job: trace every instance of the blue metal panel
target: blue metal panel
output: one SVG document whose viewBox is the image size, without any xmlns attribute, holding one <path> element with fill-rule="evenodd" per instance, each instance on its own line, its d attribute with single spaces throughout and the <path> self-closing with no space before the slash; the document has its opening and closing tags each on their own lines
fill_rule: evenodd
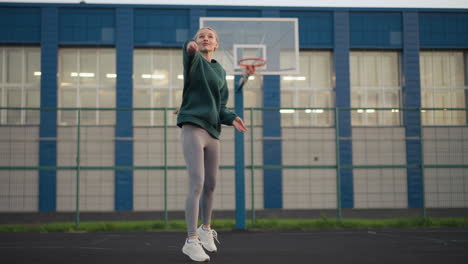
<svg viewBox="0 0 468 264">
<path fill-rule="evenodd" d="M 266 166 L 278 166 L 282 165 L 281 117 L 279 110 L 267 110 L 262 113 L 263 133 L 263 164 Z M 282 189 L 282 169 L 263 169 L 264 193 L 264 208 L 283 208 Z M 263 103 L 264 107 L 280 107 L 280 75 L 265 75 L 263 79 Z"/>
<path fill-rule="evenodd" d="M 115 170 L 115 211 L 129 211 L 133 209 L 133 171 L 129 170 Z M 116 140 L 115 147 L 115 160 L 116 166 L 133 166 L 133 142 L 130 140 L 120 139 Z"/>
<path fill-rule="evenodd" d="M 131 108 L 133 105 L 133 83 L 132 79 L 133 67 L 133 8 L 116 8 L 117 22 L 116 46 L 117 64 L 117 77 L 116 98 L 117 108 Z M 115 142 L 115 166 L 133 166 L 133 115 L 132 111 L 117 111 L 116 115 Z M 129 210 L 133 210 L 133 171 L 129 170 L 115 170 L 115 209 L 118 211 Z"/>
<path fill-rule="evenodd" d="M 418 13 L 414 12 L 403 12 L 404 30 L 403 68 L 403 74 L 405 78 L 403 93 L 403 107 L 412 107 L 417 108 L 421 106 L 420 85 L 419 54 L 419 22 Z M 419 166 L 421 163 L 421 133 L 420 128 L 421 116 L 419 111 L 405 111 L 404 115 L 406 141 L 406 157 L 408 166 Z M 408 206 L 411 208 L 421 208 L 423 204 L 422 173 L 421 168 L 407 168 L 407 174 Z"/>
<path fill-rule="evenodd" d="M 219 8 L 221 9 L 207 9 L 207 16 L 210 17 L 261 17 L 261 10 L 259 9 L 235 9 L 233 8 L 225 9 Z"/>
<path fill-rule="evenodd" d="M 265 9 L 261 10 L 262 17 L 280 17 L 280 11 L 277 9 Z"/>
<path fill-rule="evenodd" d="M 422 48 L 446 47 L 449 48 L 468 48 L 468 13 L 420 13 L 419 18 L 420 28 L 419 26 L 420 40 L 420 44 Z"/>
<path fill-rule="evenodd" d="M 281 11 L 281 17 L 297 17 L 299 20 L 299 40 L 300 48 L 332 48 L 333 44 L 333 13 L 331 12 L 293 11 Z"/>
<path fill-rule="evenodd" d="M 58 12 L 56 8 L 42 8 L 42 20 L 41 61 L 41 78 L 40 107 L 57 107 L 57 72 L 58 50 L 58 30 L 57 26 L 58 16 Z M 39 154 L 39 166 L 50 166 L 55 167 L 57 155 L 56 149 L 57 125 L 57 118 L 56 111 L 51 111 L 43 110 L 40 114 L 40 131 Z M 39 211 L 56 211 L 56 171 L 48 170 L 39 170 Z"/>
<path fill-rule="evenodd" d="M 41 21 L 41 10 L 38 8 L 27 8 L 5 7 L 0 7 L 0 43 L 40 43 Z"/>
<path fill-rule="evenodd" d="M 336 106 L 344 108 L 350 107 L 350 79 L 349 56 L 349 13 L 345 11 L 337 11 L 334 15 L 334 64 L 336 79 Z M 339 122 L 338 134 L 339 136 L 339 161 L 341 166 L 352 166 L 352 157 L 351 124 L 351 118 L 350 111 L 340 111 L 338 116 Z M 346 168 L 340 168 L 339 173 L 341 192 L 341 206 L 344 208 L 354 208 L 353 180 L 353 173 L 352 169 Z"/>
<path fill-rule="evenodd" d="M 194 8 L 190 10 L 190 32 L 188 38 L 189 39 L 193 38 L 198 30 L 200 26 L 200 17 L 205 17 L 206 15 L 206 9 L 202 9 Z"/>
<path fill-rule="evenodd" d="M 180 46 L 189 38 L 190 26 L 189 22 L 190 14 L 189 10 L 183 9 L 135 9 L 135 45 L 179 46 Z"/>
<path fill-rule="evenodd" d="M 62 8 L 59 14 L 59 36 L 60 44 L 79 44 L 108 45 L 114 44 L 114 36 L 115 20 L 114 9 L 106 9 Z"/>
<path fill-rule="evenodd" d="M 263 121 L 263 160 L 265 165 L 281 166 L 282 164 L 281 116 L 278 110 L 271 111 L 264 111 L 262 115 Z M 282 178 L 282 169 L 263 169 L 264 185 L 264 208 L 283 208 Z M 280 107 L 281 105 L 280 75 L 271 76 L 267 75 L 263 79 L 263 97 L 264 107 Z M 266 9 L 262 11 L 262 17 L 279 17 L 280 13 L 278 10 Z"/>
<path fill-rule="evenodd" d="M 39 173 L 39 211 L 56 211 L 56 171 L 48 170 L 41 170 Z M 39 164 L 40 166 L 51 167 L 56 167 L 56 141 L 47 141 L 41 137 L 39 144 L 39 153 L 40 151 Z"/>
<path fill-rule="evenodd" d="M 401 13 L 395 13 L 357 12 L 355 13 L 350 13 L 350 42 L 352 48 L 369 47 L 373 47 L 380 48 L 384 47 L 393 48 L 402 48 L 402 20 Z"/>
</svg>

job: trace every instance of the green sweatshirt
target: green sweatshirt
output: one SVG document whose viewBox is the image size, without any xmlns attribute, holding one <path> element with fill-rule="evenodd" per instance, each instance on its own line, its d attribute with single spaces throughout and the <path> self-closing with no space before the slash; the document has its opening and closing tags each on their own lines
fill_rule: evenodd
<svg viewBox="0 0 468 264">
<path fill-rule="evenodd" d="M 191 54 L 187 52 L 187 45 L 191 40 L 185 43 L 183 48 L 184 84 L 182 102 L 178 115 L 177 124 L 180 128 L 185 123 L 189 123 L 194 124 L 204 129 L 213 137 L 218 139 L 221 132 L 221 124 L 232 125 L 233 120 L 238 116 L 235 113 L 231 112 L 226 108 L 226 104 L 229 97 L 225 71 L 219 63 L 215 60 L 209 62 L 198 52 Z"/>
</svg>

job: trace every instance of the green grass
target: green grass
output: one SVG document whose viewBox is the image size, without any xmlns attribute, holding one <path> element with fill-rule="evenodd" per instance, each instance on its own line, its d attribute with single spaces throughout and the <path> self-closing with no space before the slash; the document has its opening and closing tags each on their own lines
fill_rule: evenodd
<svg viewBox="0 0 468 264">
<path fill-rule="evenodd" d="M 344 219 L 340 220 L 323 216 L 319 218 L 309 219 L 257 219 L 255 226 L 252 225 L 250 220 L 247 221 L 247 228 L 257 230 L 307 230 L 330 229 L 357 228 L 410 228 L 431 227 L 435 228 L 440 227 L 468 227 L 468 218 L 402 218 L 380 219 Z M 88 232 L 111 231 L 149 231 L 153 230 L 162 231 L 185 231 L 185 220 L 172 220 L 168 221 L 167 225 L 162 221 L 154 221 L 124 221 L 90 222 L 92 221 L 81 222 L 78 229 L 74 222 L 60 223 L 62 222 L 43 224 L 14 224 L 0 225 L 0 232 Z M 218 230 L 229 230 L 235 228 L 235 221 L 232 219 L 213 220 L 212 226 Z"/>
</svg>

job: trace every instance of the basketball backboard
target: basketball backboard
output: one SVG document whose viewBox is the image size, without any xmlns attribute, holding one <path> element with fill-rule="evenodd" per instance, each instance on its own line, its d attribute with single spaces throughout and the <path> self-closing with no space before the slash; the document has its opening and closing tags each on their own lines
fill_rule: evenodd
<svg viewBox="0 0 468 264">
<path fill-rule="evenodd" d="M 228 74 L 242 74 L 242 70 L 239 64 L 239 60 L 250 58 L 258 58 L 266 60 L 266 65 L 256 73 L 266 75 L 295 74 L 299 74 L 299 51 L 298 22 L 297 18 L 251 18 L 229 17 L 200 17 L 200 28 L 205 27 L 211 27 L 218 33 L 219 41 L 219 47 L 214 56 L 221 64 Z"/>
</svg>

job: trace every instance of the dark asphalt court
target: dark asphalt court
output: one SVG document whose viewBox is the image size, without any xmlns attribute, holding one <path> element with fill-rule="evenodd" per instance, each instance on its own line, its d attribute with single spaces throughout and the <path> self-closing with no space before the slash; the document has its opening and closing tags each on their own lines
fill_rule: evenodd
<svg viewBox="0 0 468 264">
<path fill-rule="evenodd" d="M 211 263 L 256 263 L 260 264 L 283 263 L 359 263 L 413 263 L 467 263 L 468 255 L 468 228 L 444 229 L 355 229 L 308 231 L 218 231 L 221 243 L 218 254 L 211 254 Z M 194 263 L 180 252 L 186 235 L 181 232 L 101 232 L 97 233 L 0 233 L 0 264 L 19 263 L 64 264 L 83 263 L 118 264 Z"/>
</svg>

